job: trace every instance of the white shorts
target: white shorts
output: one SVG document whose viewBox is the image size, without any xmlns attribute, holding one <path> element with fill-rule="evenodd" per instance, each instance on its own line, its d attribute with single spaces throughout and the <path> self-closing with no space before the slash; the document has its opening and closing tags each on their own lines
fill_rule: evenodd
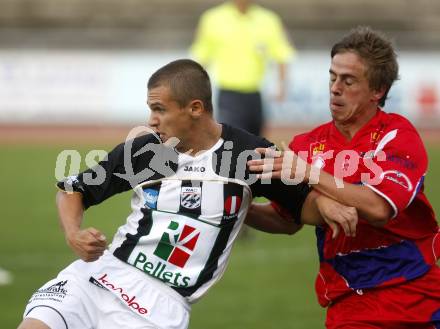
<svg viewBox="0 0 440 329">
<path fill-rule="evenodd" d="M 52 329 L 119 329 L 123 328 L 150 329 L 186 329 L 189 323 L 190 306 L 186 303 L 185 299 L 172 289 L 156 279 L 151 278 L 135 268 L 120 261 L 110 254 L 107 253 L 98 260 L 91 263 L 87 263 L 80 260 L 71 264 L 54 279 L 48 282 L 34 293 L 25 309 L 24 318 L 35 318 L 45 323 Z"/>
</svg>

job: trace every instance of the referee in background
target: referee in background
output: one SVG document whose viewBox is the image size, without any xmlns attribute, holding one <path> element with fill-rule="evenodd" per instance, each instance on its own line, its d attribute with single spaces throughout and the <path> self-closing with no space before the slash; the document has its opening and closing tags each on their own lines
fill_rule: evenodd
<svg viewBox="0 0 440 329">
<path fill-rule="evenodd" d="M 265 71 L 266 64 L 270 61 L 276 62 L 278 66 L 278 91 L 275 96 L 276 101 L 283 101 L 285 97 L 287 68 L 287 63 L 294 53 L 294 49 L 289 43 L 284 32 L 281 20 L 277 14 L 254 3 L 250 0 L 234 0 L 225 2 L 208 10 L 202 14 L 198 25 L 195 39 L 191 47 L 191 53 L 194 59 L 212 70 L 218 90 L 217 110 L 216 115 L 218 121 L 246 130 L 256 135 L 261 135 L 264 122 L 264 115 L 260 90 Z"/>
</svg>

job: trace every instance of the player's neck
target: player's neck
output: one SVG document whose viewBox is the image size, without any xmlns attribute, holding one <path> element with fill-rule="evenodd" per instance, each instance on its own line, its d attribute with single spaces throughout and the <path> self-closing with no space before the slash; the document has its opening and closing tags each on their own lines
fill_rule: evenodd
<svg viewBox="0 0 440 329">
<path fill-rule="evenodd" d="M 351 141 L 358 131 L 363 127 L 376 115 L 377 111 L 378 110 L 371 110 L 373 111 L 368 111 L 366 112 L 362 115 L 352 120 L 346 121 L 348 122 L 335 122 L 335 124 L 340 133 L 349 141 Z"/>
<path fill-rule="evenodd" d="M 192 132 L 187 138 L 185 142 L 182 147 L 177 149 L 179 152 L 186 153 L 189 155 L 194 156 L 213 147 L 217 143 L 221 136 L 222 130 L 222 126 L 213 120 L 208 120 L 202 123 L 198 122 L 196 127 L 190 128 Z"/>
<path fill-rule="evenodd" d="M 235 5 L 239 11 L 243 14 L 247 14 L 246 13 L 248 10 L 250 5 L 249 1 L 245 1 L 235 0 Z"/>
</svg>

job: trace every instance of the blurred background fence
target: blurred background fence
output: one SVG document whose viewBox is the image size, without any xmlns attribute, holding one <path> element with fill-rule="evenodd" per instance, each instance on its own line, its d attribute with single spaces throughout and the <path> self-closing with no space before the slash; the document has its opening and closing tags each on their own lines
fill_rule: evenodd
<svg viewBox="0 0 440 329">
<path fill-rule="evenodd" d="M 147 114 L 145 103 L 147 78 L 155 69 L 173 59 L 189 56 L 187 50 L 191 42 L 199 16 L 204 10 L 222 1 L 205 0 L 0 0 L 0 124 L 22 123 L 91 124 L 137 124 L 145 121 Z M 359 24 L 365 24 L 384 31 L 394 39 L 400 56 L 401 78 L 393 89 L 385 110 L 404 114 L 420 127 L 436 128 L 440 126 L 440 1 L 378 0 L 267 0 L 257 2 L 274 10 L 282 17 L 289 37 L 298 49 L 298 54 L 290 66 L 289 87 L 286 101 L 282 103 L 271 102 L 273 85 L 266 83 L 264 89 L 268 123 L 272 125 L 313 125 L 328 118 L 327 68 L 330 62 L 329 51 L 332 44 L 351 28 Z M 269 67 L 268 78 L 274 72 Z"/>
</svg>

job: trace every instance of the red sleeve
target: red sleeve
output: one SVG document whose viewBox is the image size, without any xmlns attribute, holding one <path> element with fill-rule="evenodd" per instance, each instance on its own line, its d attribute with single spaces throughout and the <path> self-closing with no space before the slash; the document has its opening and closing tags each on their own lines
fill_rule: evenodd
<svg viewBox="0 0 440 329">
<path fill-rule="evenodd" d="M 420 137 L 413 126 L 397 128 L 388 132 L 381 140 L 374 151 L 375 157 L 365 160 L 377 165 L 375 170 L 378 174 L 370 181 L 363 180 L 365 184 L 387 200 L 393 208 L 396 216 L 399 211 L 406 208 L 412 201 L 423 185 L 424 176 L 426 172 L 428 163 L 426 150 Z M 379 154 L 380 150 L 384 153 Z"/>
<path fill-rule="evenodd" d="M 289 144 L 289 149 L 297 153 L 302 150 L 304 150 L 304 148 L 303 135 L 297 135 L 296 137 L 295 135 Z"/>
</svg>

